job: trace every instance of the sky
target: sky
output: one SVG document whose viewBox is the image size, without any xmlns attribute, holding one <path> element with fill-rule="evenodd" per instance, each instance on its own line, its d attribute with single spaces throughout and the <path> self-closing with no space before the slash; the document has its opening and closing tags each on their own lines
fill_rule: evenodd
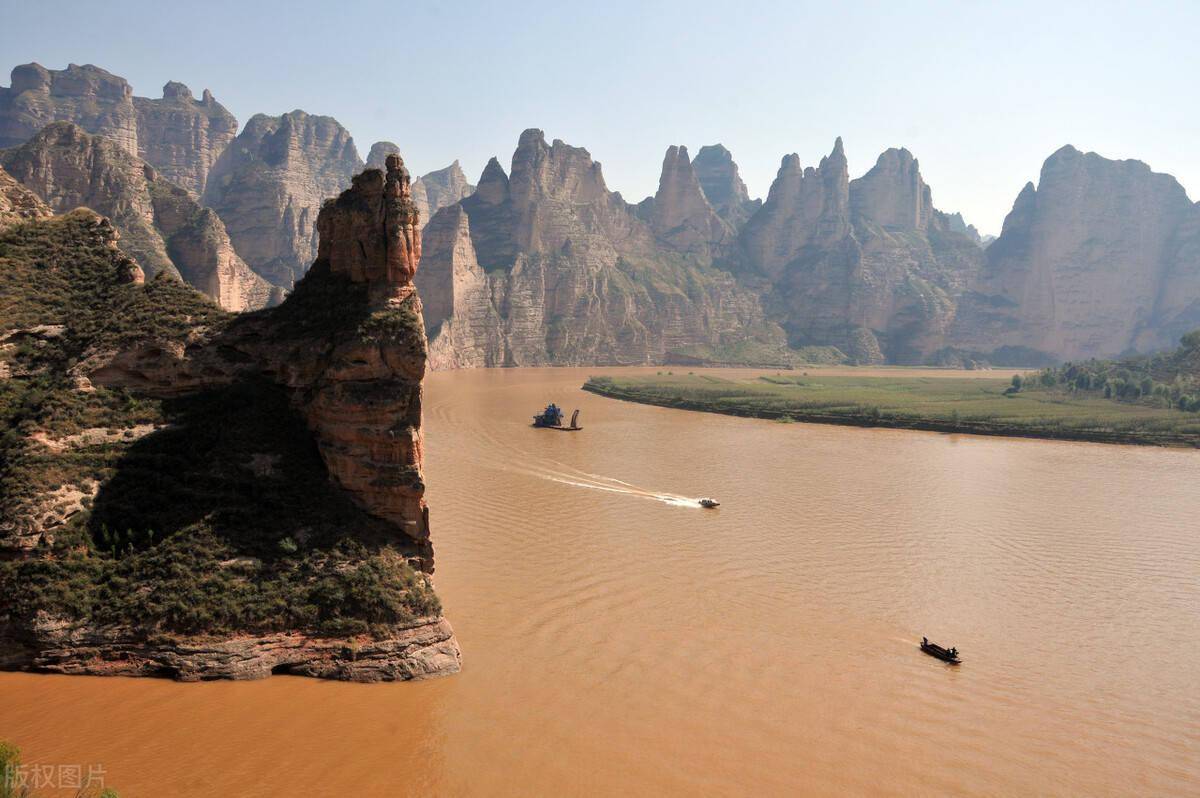
<svg viewBox="0 0 1200 798">
<path fill-rule="evenodd" d="M 765 197 L 783 155 L 796 152 L 804 165 L 816 165 L 842 135 L 853 178 L 867 171 L 884 148 L 905 146 L 917 156 L 937 208 L 962 214 L 984 233 L 997 233 L 1020 188 L 1037 177 L 1044 158 L 1066 143 L 1113 158 L 1134 158 L 1177 177 L 1195 201 L 1200 193 L 1200 2 L 815 2 L 653 2 L 453 2 L 449 0 L 240 2 L 158 2 L 0 0 L 0 86 L 13 65 L 35 61 L 56 70 L 70 63 L 92 63 L 128 79 L 139 96 L 158 97 L 166 80 L 184 81 L 198 95 L 206 87 L 243 123 L 255 113 L 279 114 L 296 108 L 333 116 L 350 130 L 364 158 L 374 140 L 395 140 L 416 175 L 459 161 L 473 182 L 493 154 L 508 168 L 520 131 L 530 127 L 588 150 L 602 165 L 608 185 L 633 203 L 654 192 L 667 146 L 722 143 L 731 150 L 752 195 Z"/>
</svg>

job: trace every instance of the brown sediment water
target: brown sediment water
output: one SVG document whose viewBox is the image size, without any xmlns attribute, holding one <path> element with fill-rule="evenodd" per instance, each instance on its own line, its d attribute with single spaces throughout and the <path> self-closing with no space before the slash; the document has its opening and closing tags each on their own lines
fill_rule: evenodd
<svg viewBox="0 0 1200 798">
<path fill-rule="evenodd" d="M 426 448 L 437 588 L 465 652 L 462 674 L 422 683 L 357 685 L 278 676 L 261 682 L 178 684 L 169 681 L 0 674 L 0 737 L 19 744 L 31 764 L 100 764 L 123 796 L 732 794 L 1183 795 L 1200 791 L 1200 458 L 1192 451 L 767 422 L 623 403 L 579 391 L 587 375 L 635 371 L 594 368 L 439 372 L 427 379 Z M 582 432 L 563 434 L 531 429 L 531 415 L 550 401 L 581 411 Z M 960 649 L 964 664 L 948 667 L 917 650 L 922 635 Z M 711 494 L 723 505 L 703 511 L 693 501 Z"/>
</svg>

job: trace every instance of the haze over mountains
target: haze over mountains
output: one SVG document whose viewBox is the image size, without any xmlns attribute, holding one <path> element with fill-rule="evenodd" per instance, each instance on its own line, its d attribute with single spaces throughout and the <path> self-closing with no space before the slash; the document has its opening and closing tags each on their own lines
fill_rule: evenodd
<svg viewBox="0 0 1200 798">
<path fill-rule="evenodd" d="M 1164 349 L 1200 322 L 1200 211 L 1175 180 L 1136 161 L 1116 161 L 1065 147 L 1047 159 L 1037 186 L 1030 183 L 1019 195 L 999 237 L 987 247 L 959 214 L 938 209 L 912 152 L 889 148 L 866 174 L 851 180 L 841 139 L 814 165 L 787 154 L 765 200 L 750 198 L 731 153 L 719 144 L 701 147 L 693 160 L 684 145 L 667 148 L 657 193 L 635 204 L 610 189 L 590 152 L 530 130 L 522 134 L 507 170 L 494 158 L 473 187 L 457 162 L 412 182 L 413 201 L 425 230 L 425 253 L 419 275 L 434 367 L 667 362 L 785 363 L 800 349 L 862 363 L 1023 364 Z M 277 116 L 255 115 L 242 128 L 206 89 L 198 101 L 183 84 L 168 82 L 159 100 L 134 97 L 127 81 L 90 65 L 51 71 L 33 63 L 13 69 L 11 85 L 0 94 L 0 163 L 59 212 L 87 203 L 111 218 L 122 237 L 119 245 L 149 272 L 175 272 L 232 310 L 250 309 L 279 301 L 316 258 L 317 211 L 365 167 L 351 135 L 336 120 L 298 110 Z M 371 147 L 365 166 L 376 166 L 403 147 L 383 141 Z"/>
</svg>

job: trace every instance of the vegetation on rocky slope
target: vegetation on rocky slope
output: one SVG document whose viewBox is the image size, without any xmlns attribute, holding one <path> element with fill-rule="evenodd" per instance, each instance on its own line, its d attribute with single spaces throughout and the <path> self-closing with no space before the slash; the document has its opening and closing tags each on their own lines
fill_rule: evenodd
<svg viewBox="0 0 1200 798">
<path fill-rule="evenodd" d="M 8 329 L 0 332 L 0 364 L 10 376 L 0 381 L 0 537 L 7 559 L 0 563 L 0 618 L 23 628 L 41 613 L 83 624 L 128 626 L 148 634 L 220 634 L 290 630 L 333 635 L 361 634 L 441 611 L 427 578 L 412 568 L 385 523 L 367 514 L 332 484 L 310 434 L 278 385 L 252 379 L 165 400 L 139 397 L 126 390 L 80 384 L 71 368 L 96 351 L 150 342 L 162 347 L 229 324 L 233 319 L 195 291 L 173 279 L 155 279 L 144 285 L 119 282 L 120 256 L 107 243 L 94 215 L 82 213 L 0 231 L 0 316 Z"/>
</svg>

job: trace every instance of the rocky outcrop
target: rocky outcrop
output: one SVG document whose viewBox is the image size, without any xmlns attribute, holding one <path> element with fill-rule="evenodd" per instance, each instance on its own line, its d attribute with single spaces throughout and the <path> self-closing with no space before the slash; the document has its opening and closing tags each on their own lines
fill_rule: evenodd
<svg viewBox="0 0 1200 798">
<path fill-rule="evenodd" d="M 806 249 L 819 250 L 831 249 L 850 234 L 848 166 L 839 137 L 831 154 L 821 160 L 819 167 L 802 168 L 798 154 L 785 155 L 763 206 L 748 222 L 742 234 L 742 243 L 753 269 L 770 280 L 780 279 Z"/>
<path fill-rule="evenodd" d="M 881 154 L 873 168 L 862 177 L 850 182 L 849 189 L 851 216 L 894 230 L 923 230 L 927 228 L 934 213 L 931 192 L 921 177 L 918 162 L 906 148 L 892 148 Z"/>
<path fill-rule="evenodd" d="M 447 167 L 429 173 L 412 181 L 412 200 L 417 210 L 420 226 L 424 227 L 438 210 L 457 202 L 461 199 L 470 195 L 475 189 L 468 181 L 457 160 Z M 367 167 L 383 169 L 386 157 L 391 154 L 401 155 L 399 147 L 394 142 L 382 141 L 372 145 L 367 161 Z"/>
<path fill-rule="evenodd" d="M 259 308 L 272 302 L 271 287 L 245 264 L 234 251 L 220 219 L 209 209 L 200 207 L 185 191 L 161 178 L 153 168 L 105 138 L 91 135 L 72 123 L 60 122 L 49 125 L 24 145 L 0 155 L 4 167 L 27 188 L 38 194 L 58 213 L 85 206 L 110 218 L 120 234 L 120 247 L 151 275 L 163 272 L 180 277 L 232 311 Z"/>
<path fill-rule="evenodd" d="M 707 266 L 707 259 L 682 253 L 658 240 L 653 230 L 620 195 L 607 190 L 600 167 L 586 151 L 557 140 L 549 145 L 539 129 L 524 131 L 512 160 L 511 178 L 492 158 L 472 195 L 436 213 L 425 230 L 425 261 L 417 280 L 426 303 L 426 320 L 432 335 L 430 362 L 435 367 L 663 362 L 670 351 L 693 345 L 717 347 L 759 336 L 766 341 L 780 341 L 779 331 L 764 322 L 758 300 L 737 285 L 730 274 Z"/>
<path fill-rule="evenodd" d="M 390 141 L 377 141 L 371 147 L 366 162 L 366 168 L 384 170 L 386 169 L 386 160 L 389 155 L 402 155 L 401 151 L 398 145 Z"/>
<path fill-rule="evenodd" d="M 54 212 L 33 192 L 25 187 L 0 166 L 0 229 L 26 221 L 47 218 Z"/>
<path fill-rule="evenodd" d="M 710 206 L 689 158 L 687 148 L 682 146 L 670 146 L 665 155 L 658 189 L 653 199 L 641 207 L 641 212 L 648 220 L 657 238 L 671 249 L 690 254 L 713 255 L 731 242 L 734 236 L 733 228 Z"/>
<path fill-rule="evenodd" d="M 1068 360 L 1168 348 L 1184 333 L 1200 324 L 1200 247 L 1197 243 L 1197 208 L 1172 176 L 1153 172 L 1139 161 L 1114 161 L 1067 146 L 1052 154 L 1043 165 L 1037 188 L 1031 182 L 1022 190 L 1004 224 L 1002 234 L 986 250 L 986 265 L 963 299 L 953 337 L 960 347 L 987 352 L 1002 348 Z"/>
<path fill-rule="evenodd" d="M 0 646 L 0 667 L 71 675 L 168 677 L 183 682 L 262 679 L 279 673 L 358 682 L 408 681 L 456 673 L 461 667 L 461 653 L 449 623 L 443 618 L 427 618 L 392 629 L 387 637 L 330 638 L 291 633 L 232 637 L 158 637 L 152 643 L 136 630 L 117 627 L 91 628 L 48 617 L 40 617 L 21 646 Z"/>
<path fill-rule="evenodd" d="M 207 174 L 215 160 L 236 135 L 238 121 L 205 90 L 199 102 L 185 85 L 172 81 L 164 86 L 162 99 L 135 98 L 126 80 L 92 65 L 70 65 L 64 70 L 49 70 L 36 63 L 15 67 L 9 88 L 0 88 L 0 149 L 23 144 L 52 122 L 64 121 L 74 123 L 90 133 L 111 140 L 128 153 L 154 166 L 165 179 L 183 188 L 197 199 L 203 191 Z"/>
<path fill-rule="evenodd" d="M 468 181 L 458 161 L 456 159 L 452 164 L 442 169 L 430 172 L 422 176 L 414 182 L 414 202 L 419 192 L 425 197 L 425 212 L 422 218 L 422 224 L 426 223 L 441 208 L 449 206 L 470 195 L 476 189 Z"/>
<path fill-rule="evenodd" d="M 698 179 L 708 202 L 719 215 L 735 229 L 739 229 L 762 204 L 760 200 L 752 200 L 729 150 L 720 144 L 702 146 L 692 163 Z"/>
<path fill-rule="evenodd" d="M 890 150 L 881 155 L 875 167 L 859 179 L 850 182 L 841 138 L 817 168 L 802 168 L 797 155 L 786 156 L 764 205 L 746 224 L 741 233 L 747 280 L 760 286 L 769 314 L 783 325 L 793 346 L 833 345 L 859 362 L 922 363 L 943 346 L 955 317 L 956 299 L 979 268 L 982 256 L 978 244 L 955 226 L 951 217 L 933 210 L 931 193 L 921 178 L 917 161 L 905 150 Z"/>
<path fill-rule="evenodd" d="M 0 667 L 102 675 L 167 676 L 181 680 L 258 678 L 283 673 L 362 681 L 417 679 L 458 671 L 460 651 L 426 576 L 433 568 L 423 470 L 422 385 L 428 352 L 420 303 L 413 282 L 423 249 L 408 175 L 399 156 L 390 156 L 386 173 L 372 169 L 354 177 L 352 187 L 324 205 L 318 217 L 319 258 L 280 307 L 235 317 L 221 313 L 173 281 L 156 280 L 124 298 L 137 303 L 142 291 L 168 292 L 142 312 L 156 312 L 171 293 L 181 291 L 171 324 L 155 319 L 139 339 L 133 329 L 89 343 L 71 339 L 83 356 L 67 361 L 66 383 L 89 392 L 118 388 L 159 399 L 183 413 L 158 419 L 135 437 L 100 428 L 65 437 L 43 436 L 28 443 L 43 453 L 113 441 L 116 447 L 146 447 L 153 464 L 167 451 L 186 451 L 185 468 L 194 456 L 205 481 L 222 487 L 192 494 L 202 524 L 143 538 L 109 558 L 98 552 L 89 574 L 126 566 L 143 555 L 157 562 L 156 568 L 133 568 L 122 590 L 154 592 L 144 581 L 194 574 L 195 569 L 171 558 L 206 556 L 207 546 L 242 546 L 206 568 L 250 574 L 247 589 L 269 591 L 253 580 L 301 579 L 300 595 L 318 603 L 292 625 L 274 621 L 249 628 L 215 604 L 236 635 L 174 630 L 170 616 L 138 624 L 114 623 L 95 606 L 48 609 L 35 600 L 16 602 L 12 587 L 22 570 L 0 570 Z M 277 547 L 253 519 L 264 495 L 277 504 L 292 482 L 272 476 L 315 449 L 320 461 L 314 473 L 322 489 L 337 488 L 317 502 Z M 270 419 L 214 439 L 212 418 L 186 415 L 188 407 L 234 424 L 231 412 L 270 414 Z M 122 482 L 123 457 L 92 491 L 95 508 L 103 508 L 114 483 Z M 361 589 L 310 593 L 310 581 L 352 579 Z M 61 543 L 43 536 L 37 546 L 24 546 L 19 555 L 31 562 Z M 191 534 L 212 535 L 199 550 L 178 545 Z M 174 435 L 180 437 L 160 451 L 154 441 Z M 279 553 L 304 560 L 278 567 Z M 124 490 L 138 491 L 137 480 L 125 474 Z M 353 620 L 362 633 L 335 632 Z M 346 504 L 325 519 L 321 507 Z M 73 516 L 95 512 L 89 499 Z M 67 322 L 65 336 L 79 335 Z M 139 612 L 158 613 L 153 603 Z M 228 455 L 224 448 L 248 446 Z"/>
<path fill-rule="evenodd" d="M 324 200 L 337 194 L 363 166 L 350 134 L 334 119 L 296 111 L 276 117 L 254 115 L 240 134 L 218 158 L 209 175 L 203 197 L 204 204 L 216 210 L 226 226 L 236 250 L 256 272 L 275 285 L 288 289 L 304 274 L 317 255 L 317 215 Z"/>
<path fill-rule="evenodd" d="M 203 194 L 208 174 L 218 157 L 237 135 L 238 120 L 215 100 L 211 92 L 205 89 L 200 100 L 195 99 L 187 85 L 172 81 L 164 85 L 161 100 L 132 97 L 137 116 L 139 157 L 156 168 L 165 179 L 187 190 L 193 197 L 198 198 Z"/>
<path fill-rule="evenodd" d="M 61 121 L 73 122 L 89 132 L 103 136 L 131 155 L 138 155 L 138 121 L 131 88 L 125 79 L 92 65 L 71 64 L 64 70 L 49 70 L 35 62 L 13 68 L 10 88 L 0 88 L 0 149 L 23 144 L 52 122 Z"/>
</svg>

